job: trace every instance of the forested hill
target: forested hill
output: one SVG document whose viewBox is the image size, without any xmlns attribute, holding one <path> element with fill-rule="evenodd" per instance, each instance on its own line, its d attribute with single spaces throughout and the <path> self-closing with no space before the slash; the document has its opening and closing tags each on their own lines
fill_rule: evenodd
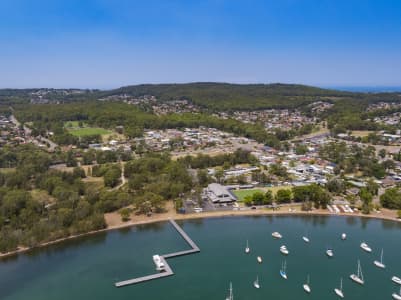
<svg viewBox="0 0 401 300">
<path fill-rule="evenodd" d="M 278 108 L 297 107 L 324 98 L 327 100 L 331 98 L 336 99 L 357 94 L 352 93 L 318 88 L 309 86 L 292 84 L 244 84 L 210 83 L 206 82 L 204 83 L 170 84 L 148 84 L 128 86 L 106 92 L 107 95 L 112 95 L 125 94 L 135 96 L 152 95 L 163 101 L 186 99 L 191 101 L 195 104 L 215 110 L 247 109 Z"/>
<path fill-rule="evenodd" d="M 49 100 L 51 102 L 70 102 L 103 99 L 112 96 L 128 95 L 134 97 L 139 97 L 147 95 L 155 96 L 160 101 L 166 101 L 186 99 L 197 105 L 212 111 L 251 110 L 273 108 L 291 108 L 302 107 L 309 103 L 321 100 L 335 102 L 343 102 L 354 105 L 358 102 L 365 106 L 369 103 L 381 101 L 396 102 L 401 101 L 400 93 L 359 93 L 334 90 L 296 84 L 238 84 L 203 82 L 196 83 L 174 84 L 146 84 L 127 86 L 110 90 L 55 89 L 0 89 L 0 105 L 10 105 L 30 102 L 32 98 Z M 34 103 L 46 103 L 40 101 Z"/>
</svg>

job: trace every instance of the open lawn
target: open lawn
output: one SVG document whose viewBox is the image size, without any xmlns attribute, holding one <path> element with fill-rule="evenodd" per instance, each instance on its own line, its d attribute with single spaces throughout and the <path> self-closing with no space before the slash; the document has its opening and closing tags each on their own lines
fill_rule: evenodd
<svg viewBox="0 0 401 300">
<path fill-rule="evenodd" d="M 83 136 L 96 135 L 103 135 L 112 133 L 108 130 L 102 128 L 88 127 L 84 127 L 82 128 L 67 129 L 73 135 L 79 137 Z"/>
<path fill-rule="evenodd" d="M 79 121 L 68 121 L 64 123 L 64 127 L 73 135 L 79 137 L 93 135 L 104 135 L 111 134 L 112 132 L 103 128 L 93 127 L 88 126 L 86 123 L 82 123 L 83 127 L 79 127 Z"/>
<path fill-rule="evenodd" d="M 251 196 L 255 193 L 258 192 L 262 192 L 263 194 L 263 191 L 259 189 L 248 189 L 246 190 L 236 190 L 232 191 L 234 195 L 238 198 L 239 201 L 243 201 L 246 196 Z"/>
</svg>

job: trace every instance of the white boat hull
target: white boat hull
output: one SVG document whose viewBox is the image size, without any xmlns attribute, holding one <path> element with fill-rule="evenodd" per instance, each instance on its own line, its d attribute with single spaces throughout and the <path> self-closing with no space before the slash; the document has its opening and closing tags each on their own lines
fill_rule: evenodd
<svg viewBox="0 0 401 300">
<path fill-rule="evenodd" d="M 258 263 L 262 263 L 262 259 L 259 255 L 257 258 Z"/>
<path fill-rule="evenodd" d="M 250 249 L 248 248 L 246 248 L 245 251 L 246 254 L 250 253 Z"/>
<path fill-rule="evenodd" d="M 364 285 L 364 282 L 361 278 L 354 274 L 352 274 L 351 276 L 350 274 L 350 279 L 357 283 L 361 285 Z"/>
<path fill-rule="evenodd" d="M 333 251 L 328 250 L 327 249 L 326 254 L 328 257 L 333 257 L 334 255 Z"/>
<path fill-rule="evenodd" d="M 401 300 L 401 295 L 399 294 L 393 293 L 392 296 L 392 298 L 397 300 Z"/>
<path fill-rule="evenodd" d="M 385 265 L 382 263 L 378 261 L 374 261 L 375 266 L 377 266 L 379 268 L 385 269 Z"/>
<path fill-rule="evenodd" d="M 392 279 L 393 282 L 398 284 L 401 285 L 401 279 L 395 276 L 393 276 Z"/>
<path fill-rule="evenodd" d="M 342 241 L 343 240 L 346 240 L 347 236 L 344 232 L 341 236 Z"/>
<path fill-rule="evenodd" d="M 363 243 L 359 246 L 366 252 L 371 253 L 372 251 L 372 250 L 367 244 Z"/>
<path fill-rule="evenodd" d="M 337 289 L 334 289 L 334 291 L 338 297 L 339 296 L 340 298 L 344 298 L 344 296 L 343 292 L 339 289 L 335 288 Z"/>
<path fill-rule="evenodd" d="M 273 237 L 277 239 L 281 239 L 282 237 L 282 235 L 281 234 L 277 232 L 273 232 L 272 234 L 272 238 Z"/>
<path fill-rule="evenodd" d="M 260 288 L 260 285 L 256 282 L 254 282 L 254 287 L 258 289 Z"/>
<path fill-rule="evenodd" d="M 309 238 L 305 237 L 303 237 L 303 240 L 307 243 L 311 242 L 310 241 Z"/>
<path fill-rule="evenodd" d="M 308 284 L 304 284 L 303 287 L 303 288 L 307 293 L 311 293 L 311 289 L 309 285 Z"/>
</svg>

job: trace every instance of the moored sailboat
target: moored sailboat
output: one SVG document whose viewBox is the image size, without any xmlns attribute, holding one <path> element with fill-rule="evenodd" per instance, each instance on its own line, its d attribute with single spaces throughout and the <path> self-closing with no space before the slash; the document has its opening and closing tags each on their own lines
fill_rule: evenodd
<svg viewBox="0 0 401 300">
<path fill-rule="evenodd" d="M 245 251 L 246 254 L 250 253 L 250 247 L 249 249 L 248 239 L 247 241 Z"/>
<path fill-rule="evenodd" d="M 256 280 L 254 282 L 254 287 L 258 289 L 260 288 L 260 286 L 258 276 L 257 276 Z"/>
<path fill-rule="evenodd" d="M 382 248 L 380 259 L 380 261 L 375 260 L 374 263 L 377 267 L 384 269 L 386 267 L 384 263 L 383 262 L 383 250 Z"/>
<path fill-rule="evenodd" d="M 226 300 L 233 300 L 234 298 L 233 294 L 232 283 L 230 282 L 229 294 L 226 298 Z"/>
<path fill-rule="evenodd" d="M 362 285 L 364 284 L 364 280 L 362 271 L 359 259 L 358 262 L 358 267 L 357 274 L 352 274 L 350 275 L 350 279 L 357 283 Z"/>
<path fill-rule="evenodd" d="M 310 282 L 310 278 L 308 274 L 307 278 L 307 282 L 303 285 L 303 288 L 307 293 L 311 293 Z"/>
<path fill-rule="evenodd" d="M 343 287 L 343 279 L 341 278 L 340 284 L 340 288 L 335 288 L 334 291 L 338 297 L 339 296 L 340 298 L 344 298 Z"/>
<path fill-rule="evenodd" d="M 288 279 L 286 271 L 286 262 L 285 260 L 282 264 L 282 269 L 281 267 L 280 273 L 281 277 L 285 279 Z"/>
</svg>

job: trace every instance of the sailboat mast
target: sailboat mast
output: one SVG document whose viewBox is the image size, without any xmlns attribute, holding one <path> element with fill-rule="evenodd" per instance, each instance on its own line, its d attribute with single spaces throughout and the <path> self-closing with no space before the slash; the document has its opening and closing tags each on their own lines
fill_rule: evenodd
<svg viewBox="0 0 401 300">
<path fill-rule="evenodd" d="M 342 292 L 343 284 L 343 280 L 341 277 L 340 285 L 340 289 Z"/>
</svg>

